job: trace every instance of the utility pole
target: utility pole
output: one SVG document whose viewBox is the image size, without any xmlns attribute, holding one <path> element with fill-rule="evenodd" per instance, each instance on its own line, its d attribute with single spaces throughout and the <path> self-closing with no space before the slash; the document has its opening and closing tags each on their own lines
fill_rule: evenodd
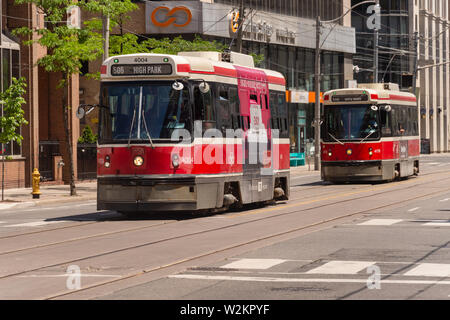
<svg viewBox="0 0 450 320">
<path fill-rule="evenodd" d="M 375 26 L 374 31 L 374 74 L 373 81 L 374 83 L 378 83 L 378 47 L 379 33 L 378 26 Z M 377 9 L 374 10 L 378 10 L 379 6 L 379 0 L 375 0 L 376 4 L 375 4 Z"/>
<path fill-rule="evenodd" d="M 379 6 L 379 0 L 367 0 L 356 4 L 350 8 L 343 14 L 337 18 L 330 20 L 325 21 L 321 21 L 319 14 L 316 18 L 316 38 L 315 61 L 315 113 L 314 122 L 315 132 L 314 137 L 315 141 L 314 164 L 314 171 L 321 171 L 321 163 L 320 140 L 321 111 L 320 108 L 320 81 L 321 77 L 320 58 L 320 39 L 321 29 L 322 23 L 338 23 L 339 20 L 349 13 L 358 6 L 368 3 L 375 3 Z M 319 6 L 319 12 L 321 11 Z M 319 4 L 320 7 L 320 1 Z"/>
<path fill-rule="evenodd" d="M 314 119 L 315 133 L 315 144 L 314 167 L 314 171 L 321 171 L 320 165 L 321 167 L 320 158 L 320 126 L 320 43 L 321 25 L 320 16 L 316 16 L 316 39 L 315 62 L 315 115 Z"/>
<path fill-rule="evenodd" d="M 103 61 L 105 61 L 109 56 L 109 41 L 110 31 L 109 33 L 110 25 L 110 21 L 109 14 L 103 16 L 103 32 L 104 44 Z"/>
<path fill-rule="evenodd" d="M 243 29 L 243 25 L 245 12 L 244 11 L 244 5 L 243 0 L 240 1 L 239 14 L 238 21 L 237 40 L 236 44 L 237 46 L 237 51 L 240 53 L 242 53 L 242 45 Z"/>
<path fill-rule="evenodd" d="M 414 34 L 414 50 L 415 54 L 413 72 L 413 79 L 412 83 L 413 91 L 412 93 L 416 94 L 417 79 L 418 73 L 418 68 L 419 54 L 418 55 L 419 45 L 418 47 L 419 36 L 417 30 Z"/>
</svg>

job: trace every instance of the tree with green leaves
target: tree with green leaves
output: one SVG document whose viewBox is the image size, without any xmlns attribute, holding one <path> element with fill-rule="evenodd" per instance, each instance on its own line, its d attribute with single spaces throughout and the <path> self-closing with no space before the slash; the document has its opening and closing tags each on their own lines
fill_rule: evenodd
<svg viewBox="0 0 450 320">
<path fill-rule="evenodd" d="M 82 133 L 79 139 L 78 138 L 78 143 L 92 144 L 97 142 L 97 135 L 94 135 L 92 130 L 90 126 L 88 125 L 86 125 L 82 132 Z"/>
<path fill-rule="evenodd" d="M 172 39 L 166 38 L 161 39 L 147 38 L 143 41 L 139 41 L 139 37 L 129 33 L 122 36 L 116 35 L 111 36 L 110 43 L 110 55 L 128 54 L 137 53 L 150 53 L 173 54 L 184 51 L 217 51 L 222 52 L 225 50 L 226 46 L 216 41 L 209 41 L 203 40 L 200 36 L 196 35 L 193 41 L 186 40 L 179 36 Z"/>
<path fill-rule="evenodd" d="M 0 99 L 3 111 L 0 115 L 0 137 L 2 161 L 2 201 L 4 201 L 4 169 L 6 156 L 4 153 L 4 145 L 12 142 L 16 142 L 20 145 L 23 139 L 22 135 L 20 133 L 19 128 L 23 125 L 28 124 L 24 116 L 24 111 L 21 106 L 26 103 L 25 99 L 23 97 L 26 92 L 26 82 L 24 78 L 15 79 L 13 76 L 12 83 L 4 92 L 0 93 Z"/>
</svg>

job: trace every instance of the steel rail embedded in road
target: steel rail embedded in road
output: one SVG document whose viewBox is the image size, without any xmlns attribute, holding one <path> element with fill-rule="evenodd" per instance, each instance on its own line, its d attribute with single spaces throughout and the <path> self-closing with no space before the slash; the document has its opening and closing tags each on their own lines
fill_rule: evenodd
<svg viewBox="0 0 450 320">
<path fill-rule="evenodd" d="M 408 184 L 415 181 L 411 180 L 405 180 L 397 182 L 371 187 L 356 191 L 343 193 L 323 198 L 317 198 L 310 200 L 300 202 L 292 202 L 292 199 L 289 204 L 283 204 L 277 205 L 271 208 L 265 208 L 253 210 L 246 210 L 239 213 L 226 215 L 225 217 L 230 218 L 241 216 L 258 214 L 259 213 L 314 203 L 317 202 L 335 199 L 344 196 L 349 196 L 361 193 L 374 191 L 373 188 L 381 189 L 385 189 L 403 184 Z M 143 230 L 169 224 L 180 222 L 178 219 L 173 221 L 165 221 L 161 223 L 117 230 L 99 233 L 82 237 L 77 237 L 61 241 L 53 242 L 0 252 L 1 255 L 11 254 L 28 250 L 37 249 L 84 240 L 100 237 L 123 233 Z M 253 222 L 256 222 L 286 215 L 294 214 L 299 212 L 317 209 L 332 205 L 366 198 L 381 194 L 383 191 L 365 196 L 333 202 L 299 210 L 290 211 L 247 221 L 227 226 L 201 231 L 204 232 L 210 232 Z M 0 237 L 0 239 L 5 239 L 14 237 L 25 236 L 32 234 L 52 232 L 57 231 L 62 229 L 80 227 L 97 223 L 97 222 L 80 224 L 72 226 L 68 226 L 57 228 L 47 229 L 39 231 Z M 433 172 L 422 176 L 438 174 L 443 172 Z M 436 180 L 432 182 L 442 181 L 448 178 Z M 173 240 L 177 238 L 169 238 L 163 241 Z M 314 198 L 314 196 L 301 198 L 304 199 Z M 196 233 L 184 235 L 187 236 L 194 235 Z M 320 196 L 329 192 L 318 194 Z M 421 184 L 426 184 L 430 182 L 425 182 Z M 4 277 L 0 275 L 0 280 Z M 37 270 L 29 270 L 28 272 Z M 133 246 L 128 249 L 133 249 Z"/>
<path fill-rule="evenodd" d="M 168 264 L 148 269 L 145 269 L 135 273 L 131 273 L 115 279 L 104 281 L 100 283 L 95 283 L 74 291 L 60 293 L 44 297 L 41 299 L 50 300 L 66 296 L 113 283 L 140 276 L 166 268 L 195 260 L 222 252 L 269 239 L 279 237 L 291 233 L 314 227 L 345 218 L 369 212 L 373 210 L 376 210 L 418 199 L 424 198 L 431 195 L 436 195 L 436 192 L 429 193 L 388 204 L 348 214 L 342 215 L 329 219 L 324 220 L 304 226 L 269 235 L 238 244 L 205 253 L 184 259 Z M 448 188 L 438 193 L 444 193 L 450 191 L 450 188 Z M 248 222 L 237 224 L 239 225 L 256 221 L 254 220 Z M 215 231 L 214 229 L 209 231 L 199 232 L 200 233 Z M 293 213 L 304 210 L 301 210 L 290 212 Z M 365 197 L 365 198 L 376 195 L 375 194 Z M 269 218 L 268 217 L 257 220 L 261 220 Z"/>
<path fill-rule="evenodd" d="M 223 248 L 198 255 L 168 264 L 122 276 L 119 278 L 90 285 L 81 289 L 84 290 L 119 281 L 176 265 L 210 255 L 264 240 L 276 237 L 320 225 L 347 217 L 382 208 L 403 203 L 409 201 L 426 197 L 431 195 L 436 196 L 435 192 L 429 193 L 380 206 L 344 215 L 342 215 L 303 226 L 251 240 Z M 134 249 L 172 240 L 180 239 L 197 235 L 235 227 L 259 221 L 296 213 L 303 211 L 307 211 L 344 202 L 357 200 L 375 196 L 385 192 L 372 193 L 368 195 L 356 198 L 342 200 L 309 208 L 299 209 L 295 209 L 291 211 L 255 219 L 234 224 L 191 233 L 175 237 L 171 237 L 129 247 L 71 260 L 27 270 L 7 275 L 0 277 L 2 279 L 40 270 L 51 267 L 60 266 L 79 261 L 88 260 L 96 257 L 103 256 Z M 380 186 L 378 189 L 383 189 L 417 181 L 418 180 L 414 179 Z M 297 203 L 293 204 L 278 206 L 274 208 L 252 211 L 258 213 L 274 209 L 281 209 L 287 206 L 297 206 L 302 204 Z M 431 181 L 425 181 L 417 185 L 422 185 L 447 180 L 448 177 Z M 81 291 L 78 291 L 59 294 L 50 296 L 45 298 L 55 298 Z M 50 245 L 62 244 L 69 241 L 77 241 L 75 239 L 49 244 Z M 136 229 L 145 229 L 153 226 L 140 227 Z M 111 234 L 127 231 L 121 230 L 116 232 L 112 231 Z M 363 192 L 375 191 L 368 188 Z M 436 173 L 427 174 L 433 176 L 441 173 Z M 446 192 L 450 189 L 446 189 L 438 193 Z M 87 238 L 92 238 L 97 235 L 92 235 Z M 345 196 L 350 194 L 342 194 L 339 196 Z M 323 201 L 327 199 L 318 199 L 318 201 Z M 400 191 L 398 188 L 391 191 Z M 103 236 L 99 233 L 98 237 Z M 356 191 L 351 194 L 356 194 Z M 41 248 L 46 245 L 42 245 Z M 23 251 L 24 249 L 18 250 Z"/>
</svg>

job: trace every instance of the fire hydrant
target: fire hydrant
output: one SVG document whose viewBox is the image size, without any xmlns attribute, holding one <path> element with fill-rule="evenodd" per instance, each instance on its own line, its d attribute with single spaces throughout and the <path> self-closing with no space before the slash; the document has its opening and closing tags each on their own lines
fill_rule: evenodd
<svg viewBox="0 0 450 320">
<path fill-rule="evenodd" d="M 40 185 L 40 174 L 37 168 L 34 168 L 34 170 L 32 174 L 32 198 L 35 199 L 39 199 L 41 193 L 39 183 Z"/>
</svg>

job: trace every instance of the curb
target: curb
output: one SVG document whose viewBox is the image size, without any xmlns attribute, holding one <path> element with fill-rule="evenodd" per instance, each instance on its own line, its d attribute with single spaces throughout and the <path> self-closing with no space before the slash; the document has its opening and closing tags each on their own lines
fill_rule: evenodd
<svg viewBox="0 0 450 320">
<path fill-rule="evenodd" d="M 96 195 L 82 196 L 66 196 L 50 199 L 45 199 L 27 200 L 23 201 L 19 200 L 10 205 L 3 207 L 1 203 L 0 206 L 0 211 L 8 209 L 10 209 L 15 206 L 23 206 L 28 205 L 36 206 L 46 204 L 48 204 L 66 202 L 78 202 L 83 201 L 96 200 L 98 195 L 94 194 Z"/>
</svg>

